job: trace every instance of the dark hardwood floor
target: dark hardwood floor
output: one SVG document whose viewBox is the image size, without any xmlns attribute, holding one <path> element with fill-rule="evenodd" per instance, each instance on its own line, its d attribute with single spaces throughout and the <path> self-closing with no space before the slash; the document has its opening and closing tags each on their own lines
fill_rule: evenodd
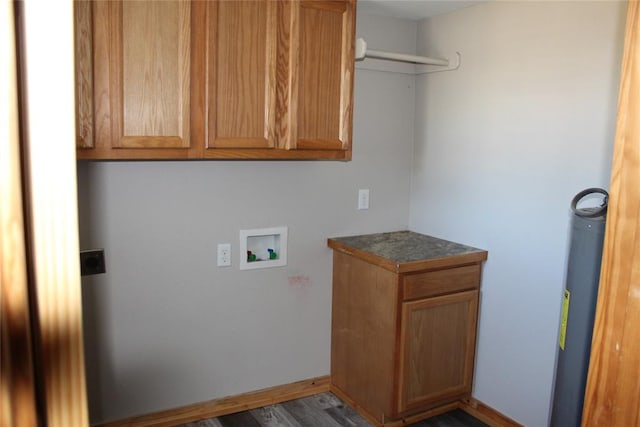
<svg viewBox="0 0 640 427">
<path fill-rule="evenodd" d="M 368 427 L 372 426 L 351 408 L 331 393 L 322 393 L 317 395 L 268 406 L 252 410 L 209 419 L 183 425 L 182 427 L 315 427 Z M 456 410 L 411 425 L 411 427 L 488 427 L 487 425 L 461 410 Z"/>
</svg>

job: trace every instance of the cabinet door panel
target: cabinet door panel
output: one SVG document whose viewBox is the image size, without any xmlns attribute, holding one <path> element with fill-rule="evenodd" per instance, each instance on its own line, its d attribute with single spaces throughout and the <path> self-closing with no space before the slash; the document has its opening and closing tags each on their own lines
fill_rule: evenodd
<svg viewBox="0 0 640 427">
<path fill-rule="evenodd" d="M 116 141 L 115 147 L 146 148 L 183 148 L 188 147 L 189 116 L 190 2 L 162 1 L 150 2 L 126 1 L 119 4 L 121 8 L 121 33 L 119 41 L 121 50 L 122 70 L 122 94 L 121 107 L 122 111 L 121 138 Z"/>
<path fill-rule="evenodd" d="M 354 3 L 350 1 L 302 1 L 293 3 L 292 25 L 294 40 L 291 44 L 293 54 L 292 67 L 292 101 L 291 134 L 289 135 L 288 148 L 323 150 L 350 150 L 351 137 L 353 60 Z"/>
<path fill-rule="evenodd" d="M 275 16 L 276 2 L 266 1 L 222 1 L 208 3 L 209 15 L 209 55 L 210 61 L 208 81 L 209 93 L 209 134 L 207 148 L 273 148 L 275 144 L 274 130 L 275 112 L 275 91 L 276 29 Z"/>
<path fill-rule="evenodd" d="M 340 110 L 334 107 L 340 104 L 340 88 L 341 76 L 339 71 L 341 66 L 342 15 L 345 8 L 335 10 L 312 7 L 302 4 L 300 14 L 300 62 L 299 111 L 298 118 L 299 122 L 298 135 L 300 140 L 315 139 L 334 141 L 338 142 L 340 138 L 339 132 Z"/>
<path fill-rule="evenodd" d="M 82 141 L 78 143 L 77 158 L 100 159 L 141 159 L 194 157 L 198 149 L 191 141 L 190 123 L 191 81 L 191 3 L 183 1 L 94 1 L 87 3 L 75 2 L 78 39 L 76 45 L 76 78 L 80 97 L 91 98 L 89 107 L 79 101 L 77 110 Z M 85 119 L 84 114 L 92 115 L 92 121 Z M 93 133 L 86 131 L 85 127 L 92 127 Z M 92 96 L 83 95 L 88 90 Z M 82 47 L 87 43 L 90 49 Z"/>
<path fill-rule="evenodd" d="M 475 336 L 477 316 L 478 291 L 469 291 L 432 298 L 403 303 L 402 308 L 401 348 L 400 367 L 399 404 L 400 412 L 432 406 L 463 397 L 471 392 L 473 367 L 475 348 Z"/>
</svg>

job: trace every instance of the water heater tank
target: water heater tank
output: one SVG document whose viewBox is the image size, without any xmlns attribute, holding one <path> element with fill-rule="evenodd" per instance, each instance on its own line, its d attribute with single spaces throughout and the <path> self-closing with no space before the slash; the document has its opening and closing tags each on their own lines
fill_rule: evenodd
<svg viewBox="0 0 640 427">
<path fill-rule="evenodd" d="M 572 201 L 572 211 L 570 242 L 565 287 L 562 298 L 562 308 L 558 343 L 559 347 L 550 427 L 579 427 L 581 423 L 585 389 L 589 364 L 592 334 L 595 316 L 606 219 L 607 200 L 608 194 L 604 189 L 590 188 L 577 194 Z M 593 194 L 604 196 L 600 207 L 579 208 L 578 204 L 582 199 Z"/>
</svg>

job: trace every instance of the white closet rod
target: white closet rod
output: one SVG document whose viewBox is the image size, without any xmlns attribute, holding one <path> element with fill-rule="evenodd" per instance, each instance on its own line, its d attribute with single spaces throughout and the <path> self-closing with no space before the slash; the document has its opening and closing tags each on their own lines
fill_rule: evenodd
<svg viewBox="0 0 640 427">
<path fill-rule="evenodd" d="M 355 59 L 358 60 L 364 59 L 365 57 L 381 59 L 386 59 L 396 61 L 428 65 L 449 66 L 449 59 L 433 58 L 421 56 L 399 53 L 377 50 L 368 49 L 366 41 L 362 38 L 356 39 L 355 52 Z"/>
</svg>

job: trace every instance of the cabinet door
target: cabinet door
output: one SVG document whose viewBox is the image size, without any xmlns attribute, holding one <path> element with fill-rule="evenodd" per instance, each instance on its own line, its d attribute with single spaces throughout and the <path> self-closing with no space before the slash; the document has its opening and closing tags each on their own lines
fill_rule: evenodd
<svg viewBox="0 0 640 427">
<path fill-rule="evenodd" d="M 83 141 L 81 145 L 92 149 L 78 151 L 78 157 L 97 158 L 151 158 L 192 157 L 195 149 L 190 142 L 190 98 L 191 82 L 190 73 L 191 51 L 191 3 L 184 1 L 97 1 L 91 3 L 91 12 L 93 72 L 94 142 L 90 143 Z M 83 46 L 79 40 L 76 46 Z M 81 64 L 87 61 L 77 60 Z"/>
<path fill-rule="evenodd" d="M 209 60 L 207 73 L 208 115 L 207 155 L 220 156 L 224 157 L 224 149 L 274 149 L 276 144 L 275 138 L 276 44 L 276 12 L 277 2 L 271 1 L 259 0 L 257 1 L 223 1 L 207 2 L 206 9 L 207 55 Z M 217 150 L 223 152 L 217 154 L 213 151 Z"/>
<path fill-rule="evenodd" d="M 421 409 L 455 400 L 470 394 L 472 385 L 478 301 L 478 291 L 469 291 L 432 298 L 403 303 L 402 308 L 401 345 L 399 395 L 399 412 Z"/>
<path fill-rule="evenodd" d="M 94 146 L 93 123 L 93 61 L 92 54 L 93 50 L 92 17 L 92 5 L 87 1 L 74 1 L 74 25 L 75 75 L 76 91 L 75 95 L 76 103 L 76 148 L 91 148 Z"/>
<path fill-rule="evenodd" d="M 290 94 L 289 117 L 283 120 L 288 124 L 280 127 L 283 131 L 281 138 L 283 144 L 287 149 L 306 150 L 334 150 L 343 151 L 341 156 L 346 159 L 350 158 L 351 148 L 354 57 L 355 2 L 349 0 L 339 1 L 292 1 L 291 6 L 291 30 L 289 76 Z"/>
</svg>

